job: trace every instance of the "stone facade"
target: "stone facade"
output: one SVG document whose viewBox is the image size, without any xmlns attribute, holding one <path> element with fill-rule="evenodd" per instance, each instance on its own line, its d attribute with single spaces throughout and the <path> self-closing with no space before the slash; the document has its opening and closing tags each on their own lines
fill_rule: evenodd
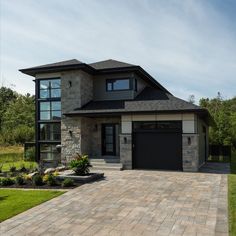
<svg viewBox="0 0 236 236">
<path fill-rule="evenodd" d="M 78 71 L 73 71 L 63 72 L 61 75 L 61 98 L 62 114 L 73 110 L 82 106 L 93 99 L 93 77 L 90 75 L 80 70 Z"/>
<path fill-rule="evenodd" d="M 62 150 L 61 155 L 62 163 L 66 163 L 77 153 L 89 153 L 90 144 L 91 122 L 89 118 L 71 117 L 67 117 L 62 115 L 61 124 L 61 140 Z M 61 75 L 61 104 L 62 114 L 66 113 L 77 108 L 79 108 L 88 102 L 93 99 L 93 81 L 92 76 L 80 70 L 76 71 L 63 72 Z"/>
<path fill-rule="evenodd" d="M 101 135 L 102 129 L 102 123 L 113 123 L 117 124 L 117 140 L 116 147 L 117 157 L 119 157 L 120 147 L 119 143 L 120 123 L 120 117 L 100 118 L 74 117 L 67 117 L 62 119 L 62 123 L 61 130 L 63 135 L 61 140 L 62 146 L 62 163 L 68 162 L 76 153 L 89 155 L 90 158 L 102 158 L 102 133 Z"/>
<path fill-rule="evenodd" d="M 132 135 L 130 134 L 120 134 L 120 160 L 123 165 L 123 168 L 126 169 L 132 169 Z"/>
<path fill-rule="evenodd" d="M 183 167 L 183 171 L 191 171 L 193 172 L 198 171 L 199 165 L 199 135 L 197 134 L 183 134 L 182 137 L 182 155 Z"/>
</svg>

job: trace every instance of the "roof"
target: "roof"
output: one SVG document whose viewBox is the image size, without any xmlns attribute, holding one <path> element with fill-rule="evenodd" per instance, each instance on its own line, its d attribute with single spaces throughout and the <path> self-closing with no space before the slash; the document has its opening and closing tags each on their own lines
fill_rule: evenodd
<svg viewBox="0 0 236 236">
<path fill-rule="evenodd" d="M 130 67 L 137 66 L 132 64 L 131 64 L 115 60 L 111 59 L 107 60 L 106 60 L 93 63 L 89 64 L 89 65 L 95 69 L 100 70 L 104 69 L 121 68 L 126 67 Z"/>
<path fill-rule="evenodd" d="M 34 67 L 28 68 L 29 69 L 24 69 L 22 70 L 38 69 L 42 68 L 55 67 L 63 66 L 74 65 L 82 64 L 82 62 L 77 60 L 78 59 L 72 59 L 70 60 L 62 61 L 54 63 L 47 64 Z"/>
<path fill-rule="evenodd" d="M 124 113 L 129 113 L 152 112 L 164 112 L 168 113 L 173 112 L 205 112 L 205 110 L 198 106 L 191 103 L 185 101 L 167 93 L 150 87 L 146 87 L 134 100 L 126 100 L 104 101 L 91 101 L 80 108 L 75 109 L 75 110 L 68 113 L 65 115 L 84 115 L 89 114 Z"/>
<path fill-rule="evenodd" d="M 32 76 L 36 76 L 36 74 L 43 73 L 49 73 L 56 72 L 73 70 L 77 70 L 81 69 L 90 74 L 96 75 L 100 74 L 109 73 L 134 72 L 147 82 L 147 83 L 156 88 L 159 88 L 170 94 L 172 94 L 170 92 L 159 83 L 149 74 L 141 67 L 140 66 L 127 63 L 111 59 L 97 62 L 89 64 L 84 63 L 76 59 L 70 59 L 72 60 L 63 61 L 49 64 L 18 70 L 25 74 Z"/>
</svg>

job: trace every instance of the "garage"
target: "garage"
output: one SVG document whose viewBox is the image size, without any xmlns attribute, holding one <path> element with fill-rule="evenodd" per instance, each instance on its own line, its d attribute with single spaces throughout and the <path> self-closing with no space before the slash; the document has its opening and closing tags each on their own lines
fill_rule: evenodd
<svg viewBox="0 0 236 236">
<path fill-rule="evenodd" d="M 133 169 L 151 169 L 174 170 L 182 170 L 182 121 L 138 121 L 133 123 L 133 162 Z"/>
</svg>

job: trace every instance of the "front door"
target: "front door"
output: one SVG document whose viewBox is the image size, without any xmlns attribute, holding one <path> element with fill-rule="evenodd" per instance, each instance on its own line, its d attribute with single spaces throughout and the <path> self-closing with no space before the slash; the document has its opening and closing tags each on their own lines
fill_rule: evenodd
<svg viewBox="0 0 236 236">
<path fill-rule="evenodd" d="M 116 154 L 116 133 L 115 124 L 102 124 L 102 155 L 111 155 L 115 156 Z"/>
</svg>

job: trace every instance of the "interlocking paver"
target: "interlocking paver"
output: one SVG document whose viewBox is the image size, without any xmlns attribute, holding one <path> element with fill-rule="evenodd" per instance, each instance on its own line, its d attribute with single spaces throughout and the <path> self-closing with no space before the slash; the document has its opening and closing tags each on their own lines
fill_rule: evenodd
<svg viewBox="0 0 236 236">
<path fill-rule="evenodd" d="M 10 219 L 5 221 L 0 224 L 0 235 L 69 235 L 150 235 L 186 236 L 197 235 L 227 235 L 228 229 L 227 225 L 228 221 L 227 214 L 227 176 L 223 174 L 193 173 L 158 171 L 137 171 L 133 170 L 119 172 L 113 171 L 105 172 L 106 178 L 105 180 L 84 185 L 70 191 L 58 197 L 33 208 Z"/>
</svg>

